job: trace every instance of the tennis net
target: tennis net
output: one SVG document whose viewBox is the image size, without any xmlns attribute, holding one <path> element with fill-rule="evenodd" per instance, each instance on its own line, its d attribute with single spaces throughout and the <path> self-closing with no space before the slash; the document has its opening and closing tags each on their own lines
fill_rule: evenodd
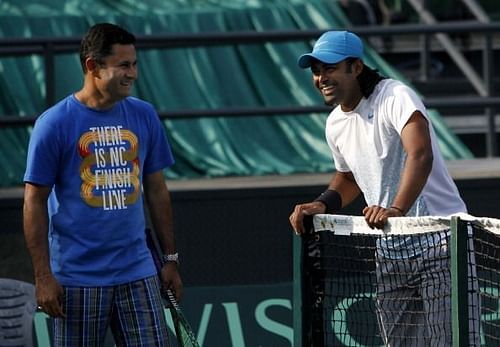
<svg viewBox="0 0 500 347">
<path fill-rule="evenodd" d="M 318 215 L 314 217 L 309 232 L 295 242 L 295 275 L 294 306 L 301 309 L 295 322 L 295 346 L 420 346 L 424 345 L 435 346 L 500 346 L 500 220 L 460 214 L 452 217 L 414 217 L 392 218 L 383 230 L 369 228 L 362 216 Z"/>
</svg>

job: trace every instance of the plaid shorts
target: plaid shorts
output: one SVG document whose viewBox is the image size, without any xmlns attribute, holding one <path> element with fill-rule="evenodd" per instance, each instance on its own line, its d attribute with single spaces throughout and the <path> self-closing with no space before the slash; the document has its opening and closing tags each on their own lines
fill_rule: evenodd
<svg viewBox="0 0 500 347">
<path fill-rule="evenodd" d="M 117 346 L 168 346 L 168 337 L 167 328 L 160 291 L 158 276 L 154 276 L 140 280 L 120 285 L 103 287 L 64 287 L 64 296 L 63 309 L 67 318 L 52 318 L 53 337 L 52 346 L 103 346 L 108 329 L 110 328 Z"/>
</svg>

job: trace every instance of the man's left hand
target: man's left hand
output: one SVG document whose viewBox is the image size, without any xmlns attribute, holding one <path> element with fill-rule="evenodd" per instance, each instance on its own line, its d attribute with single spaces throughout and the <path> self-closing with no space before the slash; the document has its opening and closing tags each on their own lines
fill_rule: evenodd
<svg viewBox="0 0 500 347">
<path fill-rule="evenodd" d="M 389 217 L 402 217 L 403 215 L 400 210 L 393 208 L 386 208 L 375 205 L 363 208 L 363 214 L 368 225 L 371 228 L 383 229 L 385 224 L 386 224 Z"/>
<path fill-rule="evenodd" d="M 162 286 L 166 289 L 172 290 L 175 294 L 176 301 L 178 302 L 182 299 L 183 289 L 183 284 L 178 271 L 178 264 L 174 262 L 167 262 L 162 268 L 161 272 Z"/>
</svg>

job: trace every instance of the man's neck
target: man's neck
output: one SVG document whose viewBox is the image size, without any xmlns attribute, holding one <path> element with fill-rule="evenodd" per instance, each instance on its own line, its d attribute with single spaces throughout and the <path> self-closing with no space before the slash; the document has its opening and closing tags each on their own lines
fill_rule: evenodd
<svg viewBox="0 0 500 347">
<path fill-rule="evenodd" d="M 74 94 L 77 100 L 81 103 L 90 108 L 97 110 L 104 110 L 112 108 L 117 102 L 111 100 L 95 90 L 93 91 L 88 88 L 83 88 Z"/>
</svg>

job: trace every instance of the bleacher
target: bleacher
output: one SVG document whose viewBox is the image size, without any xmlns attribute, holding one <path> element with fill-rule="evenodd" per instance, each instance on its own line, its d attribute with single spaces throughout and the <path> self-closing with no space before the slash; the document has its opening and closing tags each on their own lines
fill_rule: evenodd
<svg viewBox="0 0 500 347">
<path fill-rule="evenodd" d="M 188 47 L 142 50 L 139 56 L 142 63 L 135 94 L 153 103 L 166 118 L 165 123 L 171 138 L 178 164 L 169 172 L 169 178 L 210 177 L 330 172 L 331 161 L 323 136 L 323 127 L 326 111 L 298 114 L 259 115 L 254 113 L 244 118 L 230 112 L 235 109 L 278 107 L 299 107 L 321 105 L 320 97 L 310 83 L 308 72 L 296 68 L 296 56 L 310 48 L 310 42 L 317 36 L 311 34 L 277 42 L 257 41 L 215 45 L 209 41 Z M 254 1 L 250 3 L 229 1 L 193 2 L 182 1 L 158 2 L 150 0 L 142 3 L 118 2 L 116 6 L 100 1 L 67 4 L 63 1 L 50 3 L 25 1 L 21 5 L 13 1 L 7 2 L 0 14 L 1 53 L 0 64 L 3 71 L 0 81 L 0 121 L 14 121 L 16 116 L 34 117 L 45 109 L 48 95 L 51 102 L 58 100 L 79 87 L 81 75 L 76 55 L 65 42 L 53 43 L 55 49 L 53 70 L 44 70 L 49 57 L 41 54 L 22 56 L 20 51 L 29 49 L 29 42 L 23 41 L 15 56 L 7 54 L 18 45 L 13 39 L 54 38 L 63 39 L 78 38 L 90 23 L 106 20 L 115 21 L 128 27 L 138 35 L 145 37 L 177 34 L 294 31 L 300 34 L 345 27 L 350 22 L 339 3 L 321 0 L 301 1 Z M 389 76 L 405 79 L 419 88 L 424 95 L 436 95 L 430 81 L 442 81 L 442 74 L 424 81 L 413 76 L 411 67 L 403 65 L 419 57 L 415 51 L 411 57 L 397 50 L 400 44 L 412 36 L 402 35 L 393 40 L 393 48 L 378 51 L 376 38 L 369 35 L 365 25 L 363 33 L 368 43 L 366 62 Z M 0 184 L 5 187 L 21 184 L 29 127 L 2 125 L 0 144 L 5 152 L 5 169 Z M 430 112 L 446 159 L 461 159 L 486 155 L 485 151 L 473 153 L 463 143 L 446 123 L 438 112 Z M 217 110 L 230 117 L 190 117 L 186 120 L 168 119 L 168 114 L 178 111 Z M 51 81 L 54 89 L 44 89 L 46 81 Z M 452 65 L 446 60 L 445 67 Z"/>
<path fill-rule="evenodd" d="M 476 88 L 464 73 L 465 68 L 457 65 L 450 53 L 434 35 L 427 36 L 428 41 L 424 43 L 424 36 L 418 34 L 372 37 L 370 42 L 377 52 L 411 82 L 416 89 L 426 98 L 473 98 L 481 95 L 480 87 Z M 425 25 L 446 24 L 467 25 L 473 23 L 496 23 L 500 17 L 500 6 L 498 2 L 477 0 L 413 1 L 390 0 L 382 2 L 388 6 L 382 9 L 379 1 L 366 1 L 346 1 L 348 5 L 344 9 L 350 17 L 352 23 L 356 25 L 369 25 L 427 24 Z M 485 157 L 498 154 L 500 148 L 498 142 L 496 148 L 488 148 L 488 132 L 493 121 L 488 118 L 488 112 L 495 115 L 495 134 L 500 132 L 500 117 L 498 103 L 489 110 L 484 108 L 489 105 L 465 106 L 461 104 L 456 106 L 448 105 L 438 110 L 447 125 L 467 146 L 476 157 Z M 446 34 L 457 55 L 462 55 L 464 59 L 482 80 L 478 84 L 484 83 L 490 97 L 499 97 L 500 73 L 494 62 L 499 60 L 500 39 L 499 30 L 490 32 L 491 52 L 487 52 L 485 46 L 485 32 L 468 31 L 464 30 Z M 485 54 L 490 54 L 490 65 L 485 72 Z M 424 44 L 428 44 L 428 55 L 424 57 L 425 51 Z M 419 11 L 418 4 L 423 4 L 423 8 Z"/>
</svg>

